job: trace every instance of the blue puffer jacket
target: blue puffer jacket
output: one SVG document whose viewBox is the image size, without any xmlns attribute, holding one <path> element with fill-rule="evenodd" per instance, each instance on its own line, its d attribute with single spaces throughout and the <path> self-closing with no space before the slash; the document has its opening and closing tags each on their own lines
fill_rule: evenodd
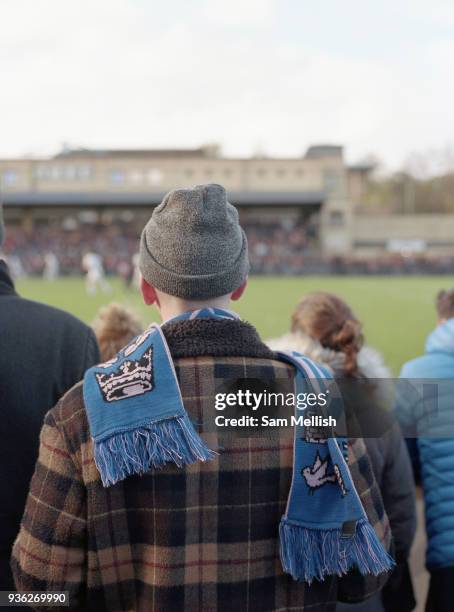
<svg viewBox="0 0 454 612">
<path fill-rule="evenodd" d="M 412 393 L 400 393 L 397 409 L 397 414 L 405 435 L 414 435 L 417 454 L 414 458 L 420 467 L 425 500 L 426 526 L 428 541 L 426 564 L 429 569 L 444 567 L 454 567 L 454 317 L 440 325 L 427 337 L 425 355 L 404 364 L 401 373 L 401 378 L 415 379 L 453 379 L 439 383 L 437 396 L 436 413 L 429 414 L 427 408 L 421 401 L 416 401 Z"/>
</svg>

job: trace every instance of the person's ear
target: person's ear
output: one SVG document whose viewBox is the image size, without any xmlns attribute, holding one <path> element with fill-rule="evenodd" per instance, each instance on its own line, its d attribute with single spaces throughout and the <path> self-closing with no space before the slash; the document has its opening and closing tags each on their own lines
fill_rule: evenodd
<svg viewBox="0 0 454 612">
<path fill-rule="evenodd" d="M 154 304 L 159 305 L 159 301 L 158 298 L 157 293 L 154 287 L 152 286 L 142 277 L 140 286 L 143 299 L 146 305 L 152 305 Z"/>
<path fill-rule="evenodd" d="M 248 281 L 248 277 L 246 277 L 242 284 L 231 294 L 230 298 L 233 302 L 239 300 L 242 296 L 246 288 Z"/>
</svg>

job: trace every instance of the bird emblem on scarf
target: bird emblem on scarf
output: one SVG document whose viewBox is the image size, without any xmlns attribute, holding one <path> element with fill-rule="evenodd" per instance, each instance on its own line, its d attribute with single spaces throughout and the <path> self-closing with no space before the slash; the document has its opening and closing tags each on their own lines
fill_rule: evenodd
<svg viewBox="0 0 454 612">
<path fill-rule="evenodd" d="M 337 477 L 335 473 L 328 473 L 329 459 L 329 455 L 324 459 L 322 459 L 318 451 L 317 452 L 313 465 L 305 467 L 301 470 L 302 475 L 309 489 L 309 493 L 314 493 L 316 489 L 317 489 L 328 483 L 334 483 L 337 481 Z"/>
</svg>

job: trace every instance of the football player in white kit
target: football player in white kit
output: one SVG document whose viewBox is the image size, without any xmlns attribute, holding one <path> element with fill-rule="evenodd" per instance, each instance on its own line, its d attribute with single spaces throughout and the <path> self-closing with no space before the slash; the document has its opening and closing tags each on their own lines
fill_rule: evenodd
<svg viewBox="0 0 454 612">
<path fill-rule="evenodd" d="M 44 256 L 44 265 L 43 276 L 45 280 L 51 281 L 55 281 L 58 277 L 60 268 L 58 259 L 56 255 L 52 252 L 47 252 Z"/>
<path fill-rule="evenodd" d="M 99 254 L 92 252 L 88 252 L 83 256 L 82 263 L 82 267 L 86 272 L 85 285 L 87 294 L 92 296 L 96 294 L 98 287 L 105 293 L 111 293 L 112 290 L 110 284 L 107 282 L 101 256 Z"/>
<path fill-rule="evenodd" d="M 139 289 L 140 288 L 141 278 L 141 274 L 139 266 L 140 255 L 138 252 L 133 255 L 132 259 L 133 271 L 132 285 L 135 289 Z"/>
</svg>

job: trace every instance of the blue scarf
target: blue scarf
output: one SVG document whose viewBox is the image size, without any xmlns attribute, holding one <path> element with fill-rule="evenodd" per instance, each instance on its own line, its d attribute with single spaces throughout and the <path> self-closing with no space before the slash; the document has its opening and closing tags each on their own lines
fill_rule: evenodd
<svg viewBox="0 0 454 612">
<path fill-rule="evenodd" d="M 158 468 L 170 461 L 180 467 L 198 461 L 205 461 L 214 457 L 216 453 L 208 448 L 195 430 L 184 407 L 172 359 L 160 326 L 153 323 L 148 329 L 136 338 L 108 362 L 92 367 L 85 373 L 83 393 L 94 449 L 94 458 L 105 488 L 133 474 L 143 474 L 153 467 Z"/>
<path fill-rule="evenodd" d="M 370 574 L 377 575 L 393 568 L 394 562 L 383 546 L 368 519 L 348 468 L 348 443 L 346 437 L 337 437 L 321 438 L 320 433 L 297 423 L 294 429 L 294 451 L 292 484 L 285 512 L 279 527 L 281 560 L 284 570 L 297 580 L 304 580 L 310 584 L 315 579 L 321 580 L 330 575 L 342 576 L 355 567 L 363 575 Z M 334 400 L 335 386 L 329 371 L 305 357 L 295 352 L 279 352 L 277 357 L 292 364 L 296 369 L 296 393 L 304 393 L 308 382 L 316 394 L 327 394 Z M 338 396 L 337 410 L 330 408 L 330 415 L 343 419 L 343 405 Z"/>
<path fill-rule="evenodd" d="M 153 323 L 145 332 L 136 338 L 108 362 L 93 367 L 86 372 L 84 380 L 84 398 L 94 449 L 94 458 L 104 486 L 108 487 L 134 474 L 141 474 L 171 461 L 180 467 L 194 462 L 213 459 L 217 453 L 208 447 L 195 430 L 184 407 L 173 362 L 165 339 L 159 325 Z M 295 579 L 310 583 L 315 579 L 322 580 L 327 576 L 345 574 L 354 567 L 362 574 L 378 574 L 392 568 L 394 562 L 385 550 L 368 520 L 350 474 L 347 462 L 347 440 L 343 438 L 315 438 L 298 424 L 295 428 L 293 477 L 286 510 L 279 527 L 281 560 L 284 570 Z M 309 381 L 317 394 L 326 391 L 331 375 L 301 354 L 278 352 L 278 358 L 296 367 L 296 392 L 300 393 Z M 234 319 L 238 316 L 226 310 L 208 308 L 176 316 L 172 321 L 200 318 Z"/>
</svg>

